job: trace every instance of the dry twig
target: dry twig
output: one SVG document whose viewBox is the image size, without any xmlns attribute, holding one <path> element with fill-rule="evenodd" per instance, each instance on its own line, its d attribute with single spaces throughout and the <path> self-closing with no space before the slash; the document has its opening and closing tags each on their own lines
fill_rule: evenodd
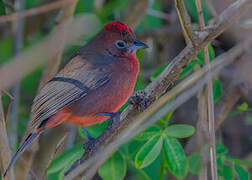
<svg viewBox="0 0 252 180">
<path fill-rule="evenodd" d="M 43 13 L 60 8 L 64 6 L 66 6 L 70 4 L 71 3 L 75 3 L 79 0 L 60 0 L 49 4 L 47 4 L 34 8 L 25 11 L 9 14 L 10 15 L 0 16 L 0 23 L 5 23 L 5 22 L 18 20 L 20 18 L 25 18 L 25 17 L 37 15 Z"/>
<path fill-rule="evenodd" d="M 9 145 L 8 140 L 6 129 L 5 119 L 4 115 L 4 111 L 2 105 L 2 93 L 0 90 L 0 164 L 1 172 L 3 173 L 7 168 L 9 162 L 11 158 L 10 149 Z M 13 170 L 10 170 L 10 171 L 5 178 L 5 180 L 14 180 L 14 175 Z"/>
<path fill-rule="evenodd" d="M 211 169 L 212 179 L 216 180 L 218 179 L 217 170 L 216 157 L 215 138 L 215 131 L 214 126 L 215 128 L 214 110 L 213 91 L 213 87 L 212 80 L 210 79 L 207 84 L 207 110 L 209 127 L 209 131 L 211 139 L 210 144 L 210 155 Z M 201 1 L 199 0 L 195 0 L 198 16 L 200 26 L 200 30 L 203 31 L 205 27 L 205 24 L 203 16 L 203 11 L 201 5 Z M 204 60 L 206 65 L 208 65 L 210 63 L 209 56 L 208 46 L 204 48 Z"/>
<path fill-rule="evenodd" d="M 196 40 L 195 42 L 194 32 L 192 31 L 191 24 L 189 18 L 189 17 L 186 10 L 184 6 L 184 4 L 182 0 L 175 0 L 175 7 L 176 7 L 180 22 L 180 23 L 182 27 L 185 39 L 188 45 L 189 41 L 190 42 L 195 46 L 197 42 Z"/>
</svg>

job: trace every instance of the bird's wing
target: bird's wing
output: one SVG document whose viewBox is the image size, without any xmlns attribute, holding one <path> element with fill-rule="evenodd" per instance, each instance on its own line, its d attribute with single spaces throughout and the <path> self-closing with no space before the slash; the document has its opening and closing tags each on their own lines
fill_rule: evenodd
<svg viewBox="0 0 252 180">
<path fill-rule="evenodd" d="M 43 87 L 34 100 L 31 112 L 32 112 L 32 118 L 28 126 L 28 134 L 38 128 L 42 122 L 50 117 L 60 110 L 64 107 L 82 98 L 88 94 L 90 90 L 92 90 L 102 86 L 109 81 L 109 77 L 105 75 L 104 68 L 100 69 L 83 60 L 80 56 L 76 56 L 50 81 Z"/>
</svg>

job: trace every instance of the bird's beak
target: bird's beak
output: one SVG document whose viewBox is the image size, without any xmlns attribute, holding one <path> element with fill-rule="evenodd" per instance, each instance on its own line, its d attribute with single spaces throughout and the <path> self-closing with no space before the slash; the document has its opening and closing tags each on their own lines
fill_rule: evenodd
<svg viewBox="0 0 252 180">
<path fill-rule="evenodd" d="M 144 49 L 150 47 L 148 45 L 144 43 L 137 40 L 134 40 L 134 44 L 136 47 L 136 49 Z"/>
<path fill-rule="evenodd" d="M 130 48 L 131 52 L 132 51 L 139 49 L 144 49 L 150 47 L 148 45 L 144 43 L 137 40 L 134 40 L 134 42 L 132 46 Z"/>
</svg>

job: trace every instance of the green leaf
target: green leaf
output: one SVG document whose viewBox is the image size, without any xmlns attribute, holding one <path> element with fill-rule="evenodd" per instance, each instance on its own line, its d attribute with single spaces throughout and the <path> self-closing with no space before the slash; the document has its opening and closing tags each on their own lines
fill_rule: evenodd
<svg viewBox="0 0 252 180">
<path fill-rule="evenodd" d="M 99 168 L 98 172 L 99 176 L 101 176 L 103 180 L 120 180 L 124 179 L 125 175 L 126 175 L 126 171 L 127 165 L 126 161 L 123 156 L 119 151 L 117 151 Z"/>
<path fill-rule="evenodd" d="M 128 161 L 128 166 L 129 170 L 131 173 L 130 177 L 127 177 L 127 180 L 151 180 L 151 179 L 146 173 L 143 169 L 136 168 L 134 164 L 134 163 Z"/>
<path fill-rule="evenodd" d="M 168 166 L 169 171 L 176 177 L 179 178 L 183 178 L 187 175 L 188 169 L 188 163 L 183 149 L 181 145 L 178 140 L 172 137 L 170 137 L 165 134 L 163 134 L 164 138 L 164 148 L 165 156 Z"/>
<path fill-rule="evenodd" d="M 128 147 L 128 152 L 130 156 L 132 159 L 132 160 L 135 159 L 137 153 L 140 149 L 145 143 L 145 141 L 138 141 L 133 139 L 133 140 L 129 142 Z"/>
<path fill-rule="evenodd" d="M 162 20 L 160 18 L 147 14 L 145 14 L 145 15 L 138 26 L 137 27 L 137 32 L 140 31 L 145 30 L 143 29 L 159 28 L 162 26 Z M 153 1 L 152 7 L 151 8 L 159 11 L 161 10 L 160 5 L 158 2 L 159 1 Z"/>
<path fill-rule="evenodd" d="M 234 164 L 234 168 L 237 174 L 239 180 L 249 180 L 251 175 L 250 174 L 248 171 L 239 165 L 238 164 Z"/>
<path fill-rule="evenodd" d="M 166 114 L 165 117 L 164 117 L 167 122 L 169 122 L 174 112 L 174 110 L 172 110 Z"/>
<path fill-rule="evenodd" d="M 240 112 L 243 112 L 248 110 L 248 104 L 245 102 L 241 103 L 243 104 L 237 106 L 237 110 Z"/>
<path fill-rule="evenodd" d="M 214 102 L 215 103 L 219 100 L 223 92 L 223 91 L 221 82 L 218 78 L 214 80 L 213 83 L 213 88 Z"/>
<path fill-rule="evenodd" d="M 195 128 L 193 126 L 189 125 L 181 124 L 177 124 L 179 125 L 174 125 L 168 126 L 165 130 L 166 135 L 169 136 L 175 137 L 178 138 L 184 138 L 189 137 L 193 135 L 195 131 Z"/>
<path fill-rule="evenodd" d="M 196 7 L 195 2 L 195 0 L 184 0 L 185 5 L 189 13 L 189 14 L 194 22 L 197 22 L 198 20 L 198 16 Z M 201 0 L 201 3 L 203 12 L 203 16 L 206 23 L 207 23 L 207 21 L 211 19 L 211 14 L 208 8 L 206 2 L 205 4 L 205 0 Z"/>
<path fill-rule="evenodd" d="M 223 165 L 222 174 L 223 178 L 226 180 L 233 180 L 234 178 L 234 174 L 232 169 L 233 168 L 227 165 Z"/>
<path fill-rule="evenodd" d="M 91 126 L 86 127 L 87 130 L 91 136 L 95 138 L 101 135 L 107 127 L 108 121 L 104 121 L 103 123 L 99 123 Z M 79 133 L 80 137 L 87 139 L 85 138 L 87 138 L 85 132 L 81 129 L 83 128 L 79 128 Z"/>
<path fill-rule="evenodd" d="M 214 49 L 211 44 L 208 45 L 209 57 L 210 61 L 211 61 L 215 58 L 215 54 Z M 205 64 L 204 55 L 204 50 L 202 50 L 197 54 L 197 58 L 201 61 L 201 65 L 204 65 Z"/>
<path fill-rule="evenodd" d="M 160 153 L 162 147 L 163 141 L 163 137 L 159 134 L 158 134 L 154 136 L 148 141 L 143 145 L 136 155 L 135 162 L 136 169 L 137 168 L 143 168 L 149 165 L 157 158 Z"/>
<path fill-rule="evenodd" d="M 224 164 L 224 156 L 217 156 L 216 160 L 217 162 L 218 167 L 222 168 Z"/>
<path fill-rule="evenodd" d="M 144 140 L 148 140 L 149 139 L 153 136 L 160 132 L 161 130 L 162 129 L 158 126 L 150 126 L 150 127 L 146 129 L 146 130 L 140 133 L 136 136 L 135 137 L 136 140 L 140 140 L 140 141 Z"/>
<path fill-rule="evenodd" d="M 236 164 L 248 166 L 248 167 L 252 168 L 252 162 L 239 159 L 234 158 L 229 156 L 226 156 L 226 159 Z"/>
<path fill-rule="evenodd" d="M 216 142 L 216 152 L 218 155 L 222 155 L 227 153 L 228 151 L 228 150 L 222 143 L 218 142 L 217 144 Z"/>
<path fill-rule="evenodd" d="M 53 160 L 49 168 L 48 173 L 49 174 L 54 173 L 62 169 L 66 169 L 65 168 L 67 165 L 68 167 L 72 165 L 72 163 L 80 158 L 84 152 L 84 149 L 82 144 L 78 144 L 80 145 L 76 145 L 72 148 L 66 151 L 61 154 L 56 158 Z"/>
<path fill-rule="evenodd" d="M 202 157 L 200 153 L 194 153 L 190 155 L 188 159 L 189 167 L 189 172 L 193 174 L 198 174 L 200 172 L 201 164 Z"/>
<path fill-rule="evenodd" d="M 13 43 L 12 38 L 5 38 L 7 39 L 2 39 L 0 42 L 0 62 L 1 64 L 7 62 L 7 60 L 11 58 L 13 52 L 12 48 L 13 50 L 12 46 L 13 48 Z"/>
</svg>

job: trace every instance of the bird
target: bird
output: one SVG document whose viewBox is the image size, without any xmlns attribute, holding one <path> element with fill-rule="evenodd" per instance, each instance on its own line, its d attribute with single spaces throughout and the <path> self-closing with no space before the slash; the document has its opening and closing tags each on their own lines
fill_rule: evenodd
<svg viewBox="0 0 252 180">
<path fill-rule="evenodd" d="M 134 32 L 126 23 L 118 21 L 114 21 L 106 24 L 101 31 L 96 34 L 87 44 L 82 47 L 71 56 L 69 61 L 52 79 L 47 82 L 34 99 L 31 111 L 31 119 L 28 124 L 27 129 L 20 146 L 12 158 L 4 174 L 4 177 L 18 158 L 33 141 L 44 131 L 64 123 L 72 123 L 82 127 L 93 125 L 104 121 L 116 114 L 120 107 L 125 104 L 133 92 L 139 71 L 139 62 L 136 55 L 136 50 L 148 48 L 148 45 L 136 39 Z"/>
</svg>

